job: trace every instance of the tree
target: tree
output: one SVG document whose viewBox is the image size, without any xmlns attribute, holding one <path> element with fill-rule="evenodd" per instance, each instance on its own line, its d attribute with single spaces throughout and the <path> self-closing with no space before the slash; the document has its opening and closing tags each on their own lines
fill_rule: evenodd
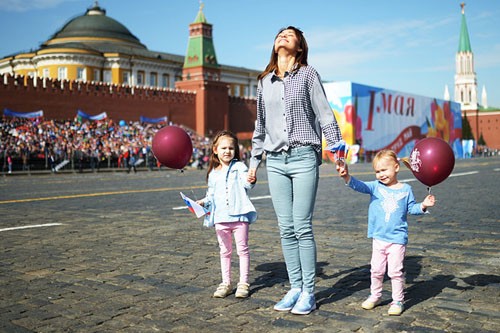
<svg viewBox="0 0 500 333">
<path fill-rule="evenodd" d="M 462 119 L 462 139 L 465 140 L 474 140 L 474 135 L 473 135 L 471 127 L 467 117 L 467 115 L 466 113 Z"/>
<path fill-rule="evenodd" d="M 487 145 L 483 137 L 483 134 L 481 133 L 478 141 L 478 145 L 484 146 L 488 146 Z"/>
</svg>

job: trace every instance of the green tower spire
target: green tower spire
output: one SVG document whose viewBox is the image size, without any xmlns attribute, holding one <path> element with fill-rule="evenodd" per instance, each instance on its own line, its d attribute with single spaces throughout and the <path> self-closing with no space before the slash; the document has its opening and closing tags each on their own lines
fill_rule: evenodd
<svg viewBox="0 0 500 333">
<path fill-rule="evenodd" d="M 459 45 L 458 52 L 472 52 L 471 46 L 470 44 L 469 35 L 466 22 L 465 15 L 464 11 L 465 3 L 461 3 L 462 12 L 462 16 L 460 32 Z"/>
<path fill-rule="evenodd" d="M 194 22 L 190 24 L 189 28 L 190 32 L 188 46 L 184 64 L 184 68 L 189 68 L 203 66 L 201 67 L 217 68 L 219 67 L 217 60 L 212 37 L 212 25 L 208 23 L 203 12 L 204 5 L 200 0 L 200 7 Z"/>
<path fill-rule="evenodd" d="M 208 23 L 204 14 L 202 10 L 204 6 L 204 5 L 200 0 L 200 7 L 196 17 L 193 23 Z"/>
</svg>

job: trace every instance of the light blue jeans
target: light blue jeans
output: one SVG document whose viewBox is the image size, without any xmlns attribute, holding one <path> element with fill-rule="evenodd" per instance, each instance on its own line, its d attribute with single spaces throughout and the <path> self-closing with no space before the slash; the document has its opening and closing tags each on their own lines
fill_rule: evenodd
<svg viewBox="0 0 500 333">
<path fill-rule="evenodd" d="M 275 212 L 278 220 L 282 249 L 289 277 L 291 288 L 299 288 L 310 293 L 314 292 L 316 268 L 316 246 L 312 226 L 312 220 L 319 178 L 318 161 L 318 155 L 312 147 L 307 146 L 290 149 L 286 152 L 275 153 L 267 152 L 267 167 L 269 187 Z"/>
</svg>

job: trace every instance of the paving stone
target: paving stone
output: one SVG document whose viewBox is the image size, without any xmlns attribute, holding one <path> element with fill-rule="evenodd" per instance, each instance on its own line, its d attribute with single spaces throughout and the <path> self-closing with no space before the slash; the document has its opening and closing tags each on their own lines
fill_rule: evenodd
<svg viewBox="0 0 500 333">
<path fill-rule="evenodd" d="M 405 312 L 399 317 L 388 316 L 387 311 L 391 296 L 389 279 L 384 281 L 383 304 L 370 311 L 361 309 L 360 304 L 369 295 L 371 242 L 366 236 L 368 198 L 345 187 L 330 164 L 322 164 L 314 221 L 318 253 L 316 294 L 318 309 L 309 315 L 301 316 L 273 311 L 273 306 L 288 290 L 288 279 L 282 255 L 276 218 L 269 195 L 265 170 L 259 170 L 259 182 L 250 197 L 265 197 L 254 201 L 260 219 L 250 227 L 251 293 L 248 299 L 236 299 L 233 294 L 222 300 L 210 297 L 220 281 L 220 263 L 214 230 L 206 228 L 185 209 L 172 209 L 184 206 L 178 191 L 201 197 L 205 191 L 205 171 L 188 170 L 181 174 L 173 170 L 162 172 L 139 172 L 133 177 L 126 177 L 121 173 L 67 174 L 8 177 L 0 178 L 0 228 L 58 222 L 60 226 L 0 231 L 0 332 L 259 332 L 405 332 L 500 332 L 500 316 L 498 310 L 500 295 L 499 223 L 500 211 L 498 200 L 500 158 L 456 160 L 455 172 L 479 171 L 466 176 L 449 178 L 432 189 L 438 200 L 430 215 L 409 217 L 409 243 L 405 260 L 406 288 Z M 351 172 L 360 179 L 371 180 L 374 176 L 369 164 L 351 165 Z M 411 182 L 417 201 L 427 194 L 427 187 L 417 182 Z M 56 191 L 65 197 L 50 200 L 6 203 L 2 200 L 57 197 Z M 238 277 L 237 255 L 234 250 L 233 277 Z M 70 197 L 74 194 L 108 193 L 94 197 Z M 414 179 L 409 171 L 401 170 L 400 179 Z"/>
<path fill-rule="evenodd" d="M 1 332 L 18 333 L 31 333 L 34 331 L 18 325 L 17 325 L 11 322 L 1 322 L 0 325 L 0 330 Z"/>
</svg>

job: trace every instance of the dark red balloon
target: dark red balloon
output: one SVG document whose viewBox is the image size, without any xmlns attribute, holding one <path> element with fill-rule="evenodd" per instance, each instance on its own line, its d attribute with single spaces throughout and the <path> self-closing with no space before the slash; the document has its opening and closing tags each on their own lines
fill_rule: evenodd
<svg viewBox="0 0 500 333">
<path fill-rule="evenodd" d="M 183 169 L 191 159 L 193 147 L 190 136 L 182 128 L 175 126 L 166 126 L 158 131 L 153 138 L 152 143 L 152 151 L 157 160 L 162 164 L 167 167 L 175 169 Z"/>
<path fill-rule="evenodd" d="M 410 164 L 412 172 L 417 179 L 424 184 L 430 187 L 438 184 L 445 180 L 450 175 L 453 170 L 455 162 L 455 159 L 453 151 L 449 144 L 443 140 L 438 138 L 424 138 L 416 143 L 414 148 L 411 153 L 410 158 Z"/>
</svg>

